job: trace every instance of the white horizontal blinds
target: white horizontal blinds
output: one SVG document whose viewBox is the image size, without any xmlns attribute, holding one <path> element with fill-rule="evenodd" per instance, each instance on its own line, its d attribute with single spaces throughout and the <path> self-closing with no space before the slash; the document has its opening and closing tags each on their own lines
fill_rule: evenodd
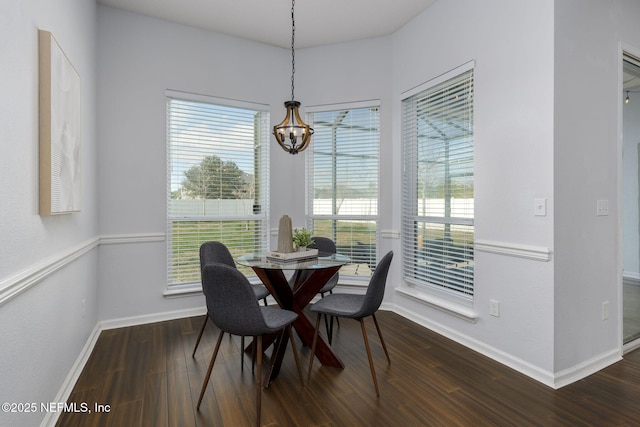
<svg viewBox="0 0 640 427">
<path fill-rule="evenodd" d="M 403 100 L 403 220 L 402 224 L 403 244 L 403 273 L 408 283 L 436 290 L 440 294 L 470 303 L 473 296 L 474 256 L 474 149 L 473 126 L 473 70 L 469 70 Z"/>
<path fill-rule="evenodd" d="M 269 113 L 264 111 L 218 105 L 208 102 L 170 97 L 167 104 L 168 170 L 168 276 L 170 285 L 200 282 L 199 247 L 203 242 L 213 240 L 224 242 L 234 256 L 256 251 L 260 252 L 267 249 L 268 175 L 268 143 Z"/>
<path fill-rule="evenodd" d="M 310 225 L 315 235 L 329 237 L 336 242 L 338 252 L 349 256 L 352 260 L 352 264 L 342 268 L 341 275 L 369 276 L 376 263 L 376 250 L 379 174 L 379 108 L 375 106 L 363 108 L 348 108 L 314 112 L 309 115 L 315 131 L 309 158 L 307 200 Z"/>
</svg>

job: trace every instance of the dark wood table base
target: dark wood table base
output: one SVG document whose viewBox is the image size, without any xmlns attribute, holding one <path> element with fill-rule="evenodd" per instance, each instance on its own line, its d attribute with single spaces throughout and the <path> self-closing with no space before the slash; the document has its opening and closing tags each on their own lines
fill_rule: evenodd
<svg viewBox="0 0 640 427">
<path fill-rule="evenodd" d="M 291 279 L 291 283 L 287 280 L 282 270 L 252 267 L 254 271 L 271 293 L 281 308 L 293 311 L 298 314 L 298 318 L 292 323 L 300 338 L 308 347 L 312 346 L 315 327 L 303 312 L 304 309 L 331 277 L 339 271 L 340 265 L 320 269 L 296 270 Z M 265 349 L 270 343 L 275 344 L 270 368 L 266 369 L 264 383 L 265 389 L 278 376 L 287 346 L 288 340 L 286 335 L 280 334 L 275 334 L 271 337 L 265 337 L 263 344 Z M 344 368 L 344 365 L 331 348 L 319 335 L 315 355 L 323 365 Z"/>
</svg>

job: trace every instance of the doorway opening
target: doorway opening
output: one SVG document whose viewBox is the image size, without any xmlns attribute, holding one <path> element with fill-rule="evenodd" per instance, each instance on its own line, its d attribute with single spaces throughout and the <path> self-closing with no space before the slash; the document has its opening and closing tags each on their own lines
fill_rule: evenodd
<svg viewBox="0 0 640 427">
<path fill-rule="evenodd" d="M 640 166 L 640 59 L 625 52 L 623 56 L 623 151 L 622 155 L 623 167 L 623 304 L 623 344 L 635 346 L 635 340 L 640 347 Z"/>
</svg>

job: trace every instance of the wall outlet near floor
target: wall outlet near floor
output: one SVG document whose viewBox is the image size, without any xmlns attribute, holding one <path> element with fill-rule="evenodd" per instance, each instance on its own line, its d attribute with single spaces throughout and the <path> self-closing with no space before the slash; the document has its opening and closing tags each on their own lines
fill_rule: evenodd
<svg viewBox="0 0 640 427">
<path fill-rule="evenodd" d="M 602 304 L 602 319 L 603 321 L 608 319 L 609 315 L 609 303 L 608 301 L 604 301 Z"/>
<path fill-rule="evenodd" d="M 499 302 L 500 301 L 494 300 L 490 300 L 490 312 L 489 310 L 490 315 L 494 316 L 495 317 L 500 317 Z"/>
</svg>

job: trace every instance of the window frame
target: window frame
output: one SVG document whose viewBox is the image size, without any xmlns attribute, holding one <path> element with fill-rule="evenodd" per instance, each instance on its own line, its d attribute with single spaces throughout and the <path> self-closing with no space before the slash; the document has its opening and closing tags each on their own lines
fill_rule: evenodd
<svg viewBox="0 0 640 427">
<path fill-rule="evenodd" d="M 319 220 L 340 221 L 363 221 L 375 224 L 375 229 L 373 237 L 369 242 L 374 241 L 374 250 L 365 255 L 369 269 L 374 270 L 377 259 L 380 236 L 380 230 L 378 225 L 380 197 L 380 150 L 381 143 L 380 120 L 380 113 L 381 105 L 380 100 L 369 100 L 345 103 L 327 104 L 307 107 L 306 112 L 307 119 L 311 126 L 315 126 L 317 114 L 377 108 L 376 124 L 377 128 L 376 155 L 377 159 L 376 176 L 375 215 L 321 214 L 314 214 L 314 157 L 316 146 L 316 139 L 319 134 L 317 128 L 306 159 L 306 225 L 309 229 L 314 230 L 314 222 Z M 352 262 L 340 270 L 340 283 L 364 284 L 369 282 L 370 276 L 365 268 L 365 274 L 359 274 L 360 268 Z M 346 253 L 344 249 L 341 250 L 340 239 L 337 240 L 338 252 L 355 257 L 361 256 L 361 251 L 352 248 Z M 336 224 L 332 228 L 333 235 L 329 237 L 335 240 Z M 336 209 L 336 203 L 335 199 L 332 203 L 332 210 Z M 335 160 L 337 154 L 333 153 Z"/>
<path fill-rule="evenodd" d="M 462 218 L 444 213 L 440 216 L 428 216 L 425 211 L 420 216 L 418 189 L 418 148 L 417 117 L 418 113 L 417 106 L 409 104 L 425 97 L 429 94 L 444 92 L 449 88 L 446 84 L 468 74 L 471 87 L 470 91 L 471 99 L 468 103 L 470 108 L 470 132 L 465 136 L 471 140 L 472 186 L 475 186 L 475 146 L 474 123 L 475 111 L 474 107 L 475 79 L 474 75 L 475 63 L 471 61 L 405 92 L 401 97 L 402 171 L 402 267 L 403 283 L 416 290 L 467 307 L 472 307 L 475 288 L 474 239 L 475 232 L 474 193 L 470 209 L 471 217 Z M 467 261 L 466 267 L 461 268 L 463 278 L 458 281 L 453 271 L 457 266 L 450 270 L 444 263 L 447 258 L 446 251 L 456 247 L 455 243 L 446 240 L 450 238 L 444 231 L 441 252 L 431 245 L 435 240 L 421 240 L 418 227 L 419 223 L 428 228 L 429 224 L 441 224 L 446 231 L 447 224 L 470 227 L 471 235 L 470 252 L 468 246 L 464 246 L 462 257 Z M 448 167 L 452 163 L 447 160 L 443 175 L 448 176 Z M 431 255 L 435 259 L 436 265 L 428 260 Z M 423 202 L 431 199 L 424 197 Z"/>
<path fill-rule="evenodd" d="M 257 250 L 264 252 L 268 250 L 270 238 L 270 194 L 270 140 L 271 136 L 270 117 L 270 110 L 269 105 L 171 90 L 165 90 L 166 108 L 166 160 L 167 164 L 166 177 L 166 210 L 167 272 L 167 288 L 166 295 L 196 292 L 201 291 L 201 281 L 198 273 L 197 280 L 192 280 L 172 283 L 172 266 L 174 234 L 174 224 L 191 222 L 216 224 L 246 221 L 257 225 L 256 231 L 258 238 L 253 242 L 258 242 Z M 254 198 L 251 213 L 246 215 L 230 214 L 209 214 L 205 212 L 201 214 L 173 214 L 171 207 L 172 180 L 171 117 L 171 100 L 208 104 L 217 107 L 248 110 L 258 113 L 259 119 L 253 123 L 255 133 L 254 148 L 259 154 L 259 164 L 256 165 L 256 155 L 251 159 L 254 163 L 254 180 L 256 175 L 260 174 L 259 183 L 260 192 L 258 204 Z M 199 258 L 192 254 L 189 264 L 199 272 Z M 232 243 L 219 239 L 227 245 L 234 257 L 240 255 Z M 248 277 L 254 276 L 253 271 L 247 268 L 239 268 Z M 213 239 L 204 236 L 202 241 L 198 241 L 198 246 L 205 241 Z M 216 146 L 212 144 L 212 152 L 216 154 Z M 203 142 L 213 142 L 203 137 Z M 217 146 L 218 151 L 223 150 Z M 232 138 L 228 140 L 235 142 Z"/>
</svg>

